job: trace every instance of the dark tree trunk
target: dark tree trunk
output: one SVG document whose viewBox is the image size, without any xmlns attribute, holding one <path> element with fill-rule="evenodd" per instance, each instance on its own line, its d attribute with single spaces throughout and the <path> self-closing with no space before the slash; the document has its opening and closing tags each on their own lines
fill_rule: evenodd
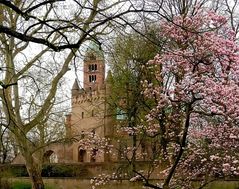
<svg viewBox="0 0 239 189">
<path fill-rule="evenodd" d="M 44 185 L 43 180 L 41 174 L 41 170 L 38 168 L 36 163 L 33 162 L 29 163 L 29 162 L 27 164 L 26 163 L 27 169 L 30 179 L 32 183 L 32 189 L 44 189 Z"/>
</svg>

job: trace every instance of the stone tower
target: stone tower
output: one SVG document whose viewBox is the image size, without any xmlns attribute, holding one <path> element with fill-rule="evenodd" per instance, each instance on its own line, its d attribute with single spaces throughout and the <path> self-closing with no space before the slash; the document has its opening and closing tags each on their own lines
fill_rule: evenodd
<svg viewBox="0 0 239 189">
<path fill-rule="evenodd" d="M 72 94 L 72 108 L 71 113 L 68 117 L 67 122 L 67 130 L 68 136 L 72 137 L 77 138 L 85 137 L 85 133 L 92 133 L 97 135 L 100 137 L 105 137 L 108 131 L 107 130 L 110 120 L 107 116 L 106 90 L 105 77 L 105 65 L 103 52 L 102 52 L 97 44 L 93 42 L 91 42 L 87 50 L 86 55 L 84 60 L 83 71 L 83 88 L 80 87 L 76 79 L 74 83 L 71 90 Z M 89 149 L 85 149 L 80 143 L 74 142 L 71 147 L 72 155 L 72 162 L 102 162 L 106 161 L 106 157 L 103 153 L 99 154 L 95 153 L 99 150 L 96 146 L 93 150 L 95 151 L 89 151 Z M 92 156 L 92 154 L 97 154 L 97 155 Z"/>
<path fill-rule="evenodd" d="M 93 42 L 91 42 L 87 50 L 86 55 L 84 61 L 84 67 L 83 69 L 84 73 L 84 77 L 83 86 L 86 91 L 91 90 L 96 90 L 104 85 L 105 75 L 105 68 L 104 57 L 103 52 L 102 52 L 97 44 Z"/>
</svg>

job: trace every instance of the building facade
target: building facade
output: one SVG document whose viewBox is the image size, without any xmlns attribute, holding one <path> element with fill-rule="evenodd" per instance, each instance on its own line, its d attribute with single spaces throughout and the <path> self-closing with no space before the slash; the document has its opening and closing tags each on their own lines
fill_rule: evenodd
<svg viewBox="0 0 239 189">
<path fill-rule="evenodd" d="M 87 149 L 82 145 L 80 141 L 78 143 L 77 141 L 82 139 L 90 133 L 94 135 L 94 134 L 101 138 L 106 137 L 112 134 L 113 124 L 113 120 L 109 114 L 109 107 L 106 100 L 108 95 L 109 87 L 105 79 L 105 67 L 104 56 L 102 52 L 95 43 L 91 43 L 88 49 L 84 60 L 83 71 L 83 88 L 81 88 L 76 78 L 72 88 L 72 107 L 71 112 L 66 119 L 66 123 L 67 137 L 76 139 L 76 142 L 71 143 L 70 150 L 71 158 L 64 158 L 72 161 L 70 162 L 100 162 L 109 161 L 109 157 L 106 157 L 106 154 L 102 153 L 97 153 L 98 149 L 96 147 L 92 149 Z"/>
<path fill-rule="evenodd" d="M 108 100 L 110 96 L 110 85 L 107 78 L 105 78 L 105 62 L 103 53 L 95 43 L 91 43 L 86 53 L 83 65 L 83 84 L 82 88 L 76 78 L 71 90 L 71 112 L 67 115 L 65 124 L 66 128 L 66 137 L 68 142 L 62 143 L 55 143 L 46 147 L 45 149 L 44 160 L 45 163 L 67 163 L 90 162 L 98 162 L 117 161 L 122 158 L 124 154 L 122 149 L 132 145 L 131 137 L 126 133 L 119 135 L 116 132 L 116 127 L 117 121 L 122 123 L 127 119 L 122 111 L 117 109 L 115 113 L 110 107 Z M 98 136 L 98 138 L 109 138 L 112 145 L 115 146 L 115 150 L 112 150 L 111 153 L 97 153 L 101 150 L 96 146 L 100 146 L 97 144 L 89 147 L 82 143 L 82 139 L 86 139 L 89 134 Z M 18 156 L 12 163 L 25 163 L 22 157 Z M 117 141 L 123 141 L 128 144 L 125 146 Z M 111 73 L 106 76 L 110 77 Z"/>
<path fill-rule="evenodd" d="M 102 162 L 109 161 L 109 157 L 104 153 L 98 153 L 97 144 L 92 149 L 88 148 L 82 144 L 81 140 L 86 137 L 86 133 L 96 135 L 100 138 L 106 137 L 112 134 L 113 122 L 112 117 L 108 115 L 108 107 L 106 100 L 108 93 L 108 86 L 105 80 L 105 62 L 103 53 L 95 43 L 91 42 L 85 56 L 83 67 L 83 87 L 80 87 L 78 80 L 76 78 L 71 90 L 71 112 L 66 117 L 66 132 L 67 142 L 63 143 L 56 143 L 45 147 L 44 162 L 55 163 L 66 163 L 89 162 Z M 20 154 L 13 160 L 13 164 L 25 164 L 24 158 Z"/>
</svg>

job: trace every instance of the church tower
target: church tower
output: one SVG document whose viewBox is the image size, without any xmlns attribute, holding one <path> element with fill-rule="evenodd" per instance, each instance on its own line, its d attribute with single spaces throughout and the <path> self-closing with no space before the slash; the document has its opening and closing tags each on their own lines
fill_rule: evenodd
<svg viewBox="0 0 239 189">
<path fill-rule="evenodd" d="M 102 51 L 99 47 L 95 42 L 91 42 L 86 52 L 86 55 L 84 61 L 84 67 L 83 69 L 84 73 L 84 77 L 83 86 L 86 91 L 93 91 L 97 90 L 102 87 L 103 87 L 105 78 L 105 69 L 104 56 Z"/>
<path fill-rule="evenodd" d="M 107 131 L 106 127 L 108 124 L 109 120 L 106 115 L 107 113 L 106 94 L 105 71 L 105 65 L 103 52 L 95 42 L 90 42 L 89 46 L 86 51 L 83 68 L 83 88 L 80 87 L 77 78 L 72 87 L 72 109 L 71 113 L 68 117 L 68 135 L 72 137 L 79 137 L 79 140 L 85 137 L 86 133 L 91 133 L 100 137 L 105 137 Z M 76 142 L 72 144 L 71 148 L 72 152 L 72 158 L 73 162 L 102 162 L 106 160 L 106 156 L 101 153 L 97 153 L 97 155 L 94 155 L 99 149 L 96 147 L 91 151 L 81 144 Z"/>
</svg>

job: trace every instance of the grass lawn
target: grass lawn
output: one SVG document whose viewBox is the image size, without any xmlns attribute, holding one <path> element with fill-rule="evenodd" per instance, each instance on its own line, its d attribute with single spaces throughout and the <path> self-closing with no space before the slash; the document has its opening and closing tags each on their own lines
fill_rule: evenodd
<svg viewBox="0 0 239 189">
<path fill-rule="evenodd" d="M 10 189 L 31 189 L 31 183 L 28 181 L 22 181 L 18 180 L 20 181 L 15 181 L 11 182 L 10 187 Z M 45 187 L 45 189 L 56 189 L 56 187 L 51 186 L 53 185 L 46 184 Z"/>
<path fill-rule="evenodd" d="M 44 180 L 45 184 L 45 189 L 91 189 L 90 181 L 89 180 L 71 179 L 46 179 Z M 113 189 L 111 188 L 118 189 L 126 189 L 124 188 L 131 189 L 139 189 L 144 188 L 139 183 L 125 182 L 112 182 L 104 186 L 98 187 L 101 189 Z M 239 181 L 229 181 L 231 182 L 225 181 L 219 181 L 210 184 L 204 189 L 239 189 Z M 8 189 L 31 189 L 31 184 L 28 178 L 23 179 L 19 178 L 14 178 L 16 179 L 11 179 L 10 183 L 10 187 L 5 188 Z"/>
<path fill-rule="evenodd" d="M 239 181 L 229 181 L 231 182 L 225 181 L 219 181 L 217 182 L 216 182 L 209 184 L 209 186 L 204 189 L 239 189 Z"/>
</svg>

